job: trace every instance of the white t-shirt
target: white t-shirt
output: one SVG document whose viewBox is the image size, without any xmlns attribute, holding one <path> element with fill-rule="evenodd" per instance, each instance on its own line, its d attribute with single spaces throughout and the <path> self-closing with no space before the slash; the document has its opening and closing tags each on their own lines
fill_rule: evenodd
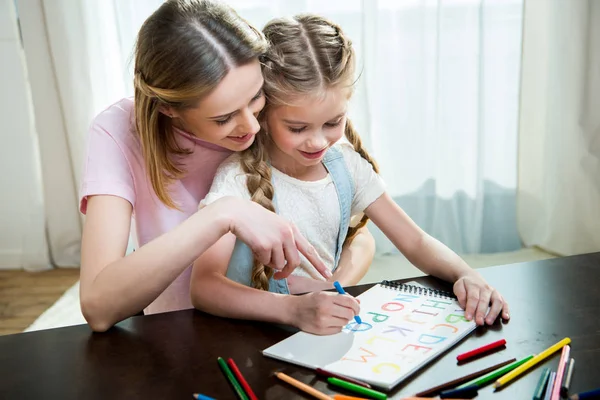
<svg viewBox="0 0 600 400">
<path fill-rule="evenodd" d="M 334 265 L 340 221 L 340 207 L 336 189 L 330 175 L 318 181 L 302 181 L 285 174 L 272 167 L 272 173 L 275 192 L 276 207 L 279 215 L 294 223 L 305 238 L 309 240 L 327 267 L 332 270 Z M 384 182 L 368 162 L 357 153 L 349 143 L 340 142 L 334 146 L 341 151 L 354 184 L 355 191 L 351 209 L 351 215 L 360 214 L 385 192 Z M 201 207 L 209 204 L 224 196 L 232 196 L 247 199 L 251 198 L 246 185 L 246 176 L 239 162 L 240 157 L 239 153 L 234 153 L 222 163 L 218 170 L 209 193 L 200 204 Z M 303 256 L 300 266 L 295 269 L 292 274 L 325 280 L 310 264 Z"/>
</svg>

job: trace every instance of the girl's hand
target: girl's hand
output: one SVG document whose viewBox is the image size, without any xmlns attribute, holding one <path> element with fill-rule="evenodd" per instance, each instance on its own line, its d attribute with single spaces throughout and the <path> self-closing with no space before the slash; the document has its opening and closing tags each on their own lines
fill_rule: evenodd
<svg viewBox="0 0 600 400">
<path fill-rule="evenodd" d="M 291 294 L 296 294 L 303 293 L 314 292 L 331 289 L 335 289 L 331 282 L 319 280 L 307 277 L 294 275 L 290 275 L 287 279 L 287 281 Z"/>
<path fill-rule="evenodd" d="M 289 297 L 295 303 L 291 308 L 291 324 L 306 332 L 321 335 L 327 335 L 337 333 L 355 317 L 361 311 L 357 300 L 349 295 L 341 295 L 336 293 L 326 292 L 314 292 L 305 295 Z"/>
<path fill-rule="evenodd" d="M 476 325 L 493 324 L 500 313 L 502 313 L 502 318 L 506 320 L 510 319 L 509 309 L 508 305 L 501 295 L 482 278 L 480 274 L 475 271 L 471 271 L 460 278 L 454 284 L 453 290 L 457 297 L 460 305 L 465 311 L 465 317 L 470 320 L 475 318 Z"/>
<path fill-rule="evenodd" d="M 260 262 L 278 271 L 274 274 L 275 279 L 282 279 L 288 277 L 291 273 L 300 263 L 300 253 L 302 253 L 321 275 L 327 279 L 331 277 L 331 273 L 320 258 L 312 245 L 303 237 L 294 224 L 274 213 L 253 202 L 233 197 L 223 197 L 207 207 L 220 208 L 229 218 L 228 223 L 229 231 L 235 235 L 250 247 Z"/>
</svg>

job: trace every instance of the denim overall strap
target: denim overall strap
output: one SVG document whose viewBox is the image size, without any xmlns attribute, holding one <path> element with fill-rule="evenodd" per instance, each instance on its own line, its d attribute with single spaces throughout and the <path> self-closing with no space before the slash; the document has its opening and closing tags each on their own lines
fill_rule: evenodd
<svg viewBox="0 0 600 400">
<path fill-rule="evenodd" d="M 336 189 L 340 206 L 340 224 L 334 262 L 334 271 L 338 266 L 344 241 L 346 237 L 350 222 L 352 201 L 354 197 L 355 190 L 354 183 L 343 157 L 342 151 L 332 146 L 328 151 L 323 159 L 323 163 L 330 175 Z"/>
<path fill-rule="evenodd" d="M 323 163 L 331 176 L 337 193 L 340 206 L 340 226 L 334 263 L 334 271 L 338 265 L 343 243 L 349 226 L 352 200 L 354 195 L 354 184 L 346 165 L 341 152 L 334 148 L 330 148 L 324 158 Z M 229 279 L 251 287 L 251 273 L 253 264 L 254 256 L 252 252 L 248 246 L 237 238 L 235 245 L 228 267 L 226 275 Z M 289 288 L 286 279 L 278 280 L 271 278 L 269 280 L 269 291 L 277 293 L 289 294 Z M 277 212 L 276 194 L 273 200 L 274 207 Z"/>
<path fill-rule="evenodd" d="M 272 277 L 269 280 L 269 291 L 277 293 L 288 294 L 290 293 L 289 288 L 287 283 L 287 279 L 283 279 L 277 280 Z M 277 203 L 277 197 L 274 191 L 272 203 L 275 213 L 278 213 L 277 208 L 278 210 Z M 274 188 L 275 183 L 273 174 L 271 174 L 271 183 Z M 267 162 L 272 171 L 272 169 L 270 161 Z"/>
<path fill-rule="evenodd" d="M 228 278 L 234 281 L 250 287 L 251 285 L 251 276 L 254 260 L 254 255 L 249 247 L 237 238 L 235 244 L 226 274 Z M 269 291 L 276 293 L 289 294 L 289 289 L 286 279 L 276 280 L 272 277 L 269 280 Z M 274 195 L 273 202 L 273 206 L 277 212 L 276 198 Z M 274 185 L 273 177 L 272 179 L 272 184 Z"/>
</svg>

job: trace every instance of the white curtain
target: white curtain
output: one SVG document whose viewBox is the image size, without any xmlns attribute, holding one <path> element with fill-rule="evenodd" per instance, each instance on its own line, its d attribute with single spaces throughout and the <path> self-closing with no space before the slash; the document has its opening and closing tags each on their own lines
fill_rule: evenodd
<svg viewBox="0 0 600 400">
<path fill-rule="evenodd" d="M 583 0 L 570 1 L 558 0 L 526 1 L 524 30 L 519 149 L 518 213 L 519 230 L 526 245 L 538 245 L 548 251 L 563 255 L 600 251 L 600 2 Z"/>
<path fill-rule="evenodd" d="M 340 24 L 351 38 L 357 51 L 361 76 L 349 112 L 368 147 L 379 162 L 390 193 L 422 227 L 457 251 L 464 253 L 514 250 L 521 246 L 516 227 L 515 199 L 518 84 L 521 46 L 522 0 L 365 0 L 305 1 L 263 0 L 232 0 L 227 2 L 259 29 L 271 18 L 310 11 L 329 17 Z M 77 207 L 77 194 L 84 160 L 86 131 L 93 116 L 119 98 L 132 94 L 131 75 L 131 56 L 136 34 L 143 20 L 160 5 L 161 0 L 17 0 L 27 58 L 40 145 L 49 239 L 53 261 L 58 265 L 70 265 L 79 260 L 80 223 Z M 374 227 L 379 253 L 394 252 L 392 244 Z"/>
<path fill-rule="evenodd" d="M 351 115 L 367 145 L 379 163 L 390 193 L 420 226 L 458 252 L 471 253 L 510 251 L 521 247 L 516 221 L 517 141 L 519 86 L 523 0 L 412 0 L 296 1 L 240 1 L 228 2 L 255 25 L 262 27 L 270 18 L 310 11 L 324 15 L 339 23 L 351 38 L 357 51 L 362 75 L 352 102 Z M 379 254 L 397 251 L 376 227 L 371 227 Z"/>
<path fill-rule="evenodd" d="M 42 170 L 46 231 L 51 261 L 55 266 L 78 266 L 80 261 L 81 220 L 78 208 L 78 190 L 84 165 L 86 133 L 92 118 L 103 109 L 120 98 L 131 94 L 131 75 L 128 69 L 128 61 L 138 28 L 143 20 L 162 2 L 158 1 L 113 1 L 87 0 L 83 1 L 61 0 L 16 0 L 32 96 Z"/>
</svg>

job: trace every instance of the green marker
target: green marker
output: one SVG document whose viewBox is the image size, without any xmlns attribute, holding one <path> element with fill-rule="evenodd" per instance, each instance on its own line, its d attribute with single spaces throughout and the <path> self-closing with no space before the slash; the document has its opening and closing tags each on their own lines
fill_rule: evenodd
<svg viewBox="0 0 600 400">
<path fill-rule="evenodd" d="M 533 400 L 542 400 L 544 396 L 547 382 L 550 375 L 550 369 L 548 368 L 544 368 L 541 375 L 536 388 L 533 396 Z"/>
<path fill-rule="evenodd" d="M 356 393 L 370 397 L 379 400 L 387 400 L 387 395 L 383 393 L 354 384 L 334 377 L 328 378 L 328 383 Z"/>
<path fill-rule="evenodd" d="M 249 400 L 249 399 L 231 371 L 222 357 L 218 357 L 218 363 L 226 377 L 233 387 L 239 399 L 244 400 Z"/>
<path fill-rule="evenodd" d="M 475 379 L 457 387 L 457 389 L 462 388 L 469 386 L 475 385 L 480 388 L 490 383 L 514 369 L 528 361 L 534 357 L 534 355 L 530 355 L 522 359 L 514 362 L 496 371 L 493 371 L 487 374 L 482 377 Z"/>
</svg>

